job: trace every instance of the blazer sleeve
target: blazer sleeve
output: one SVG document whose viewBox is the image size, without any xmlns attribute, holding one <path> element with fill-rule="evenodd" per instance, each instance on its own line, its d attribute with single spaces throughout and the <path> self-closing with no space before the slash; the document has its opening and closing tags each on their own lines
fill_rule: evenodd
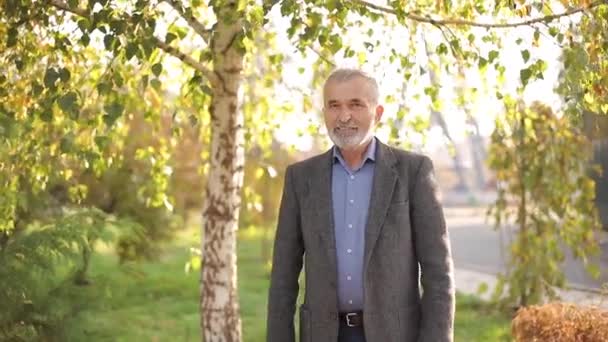
<svg viewBox="0 0 608 342">
<path fill-rule="evenodd" d="M 413 190 L 410 200 L 412 204 L 411 210 L 412 226 L 414 233 L 414 239 L 416 253 L 421 270 L 421 281 L 423 292 L 421 303 L 421 317 L 418 342 L 453 342 L 453 324 L 455 308 L 455 293 L 453 273 L 453 264 L 449 238 L 443 211 L 439 199 L 439 190 L 435 180 L 432 162 L 428 157 L 424 156 L 420 162 L 413 186 Z"/>
<path fill-rule="evenodd" d="M 295 342 L 294 318 L 295 307 L 299 289 L 298 279 L 302 268 L 303 262 L 304 245 L 301 230 L 300 209 L 296 194 L 293 177 L 293 167 L 289 166 L 286 171 L 274 244 L 270 285 L 268 299 L 267 336 L 267 342 Z"/>
</svg>

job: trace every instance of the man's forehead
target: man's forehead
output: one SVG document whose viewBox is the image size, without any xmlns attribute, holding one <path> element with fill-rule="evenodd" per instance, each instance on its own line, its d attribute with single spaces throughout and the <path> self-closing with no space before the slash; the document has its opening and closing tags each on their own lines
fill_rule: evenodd
<svg viewBox="0 0 608 342">
<path fill-rule="evenodd" d="M 360 99 L 366 97 L 370 94 L 372 90 L 370 85 L 363 79 L 359 77 L 359 82 L 351 82 L 356 80 L 355 79 L 345 80 L 346 81 L 338 80 L 329 80 L 325 85 L 323 89 L 323 94 L 325 98 L 329 97 L 334 98 L 347 98 Z M 348 93 L 336 91 L 340 88 L 344 88 L 345 87 L 351 88 Z"/>
</svg>

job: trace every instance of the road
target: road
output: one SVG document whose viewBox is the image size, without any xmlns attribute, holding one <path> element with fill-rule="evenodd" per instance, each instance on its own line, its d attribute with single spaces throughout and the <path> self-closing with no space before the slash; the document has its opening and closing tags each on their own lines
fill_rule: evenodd
<svg viewBox="0 0 608 342">
<path fill-rule="evenodd" d="M 497 274 L 505 270 L 506 261 L 508 250 L 507 246 L 512 235 L 505 230 L 495 231 L 490 222 L 486 222 L 483 209 L 459 208 L 446 208 L 445 210 L 450 236 L 455 267 L 465 269 L 493 274 Z M 581 261 L 575 260 L 568 252 L 563 267 L 569 285 L 577 288 L 598 289 L 604 284 L 608 283 L 608 234 L 604 233 L 600 236 L 601 255 L 592 260 L 600 263 L 600 279 L 594 279 L 587 274 Z"/>
</svg>

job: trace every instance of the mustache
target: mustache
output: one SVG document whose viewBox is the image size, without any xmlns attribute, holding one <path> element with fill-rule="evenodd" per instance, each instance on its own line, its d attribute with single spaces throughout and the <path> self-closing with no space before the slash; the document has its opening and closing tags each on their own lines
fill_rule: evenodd
<svg viewBox="0 0 608 342">
<path fill-rule="evenodd" d="M 338 123 L 334 128 L 334 129 L 349 128 L 358 128 L 358 124 L 357 126 L 354 122 L 348 122 L 346 123 Z"/>
</svg>

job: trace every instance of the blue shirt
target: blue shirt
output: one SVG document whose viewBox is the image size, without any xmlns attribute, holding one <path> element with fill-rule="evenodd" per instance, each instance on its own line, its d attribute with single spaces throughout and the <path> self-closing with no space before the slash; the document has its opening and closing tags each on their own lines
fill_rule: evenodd
<svg viewBox="0 0 608 342">
<path fill-rule="evenodd" d="M 333 150 L 334 160 L 332 171 L 332 200 L 334 224 L 334 230 L 336 245 L 338 281 L 337 280 L 339 309 L 342 312 L 347 312 L 363 310 L 363 272 L 365 237 L 365 229 L 368 215 L 375 164 L 376 139 L 372 138 L 361 165 L 358 169 L 352 170 L 344 160 L 339 150 L 335 145 Z"/>
</svg>

